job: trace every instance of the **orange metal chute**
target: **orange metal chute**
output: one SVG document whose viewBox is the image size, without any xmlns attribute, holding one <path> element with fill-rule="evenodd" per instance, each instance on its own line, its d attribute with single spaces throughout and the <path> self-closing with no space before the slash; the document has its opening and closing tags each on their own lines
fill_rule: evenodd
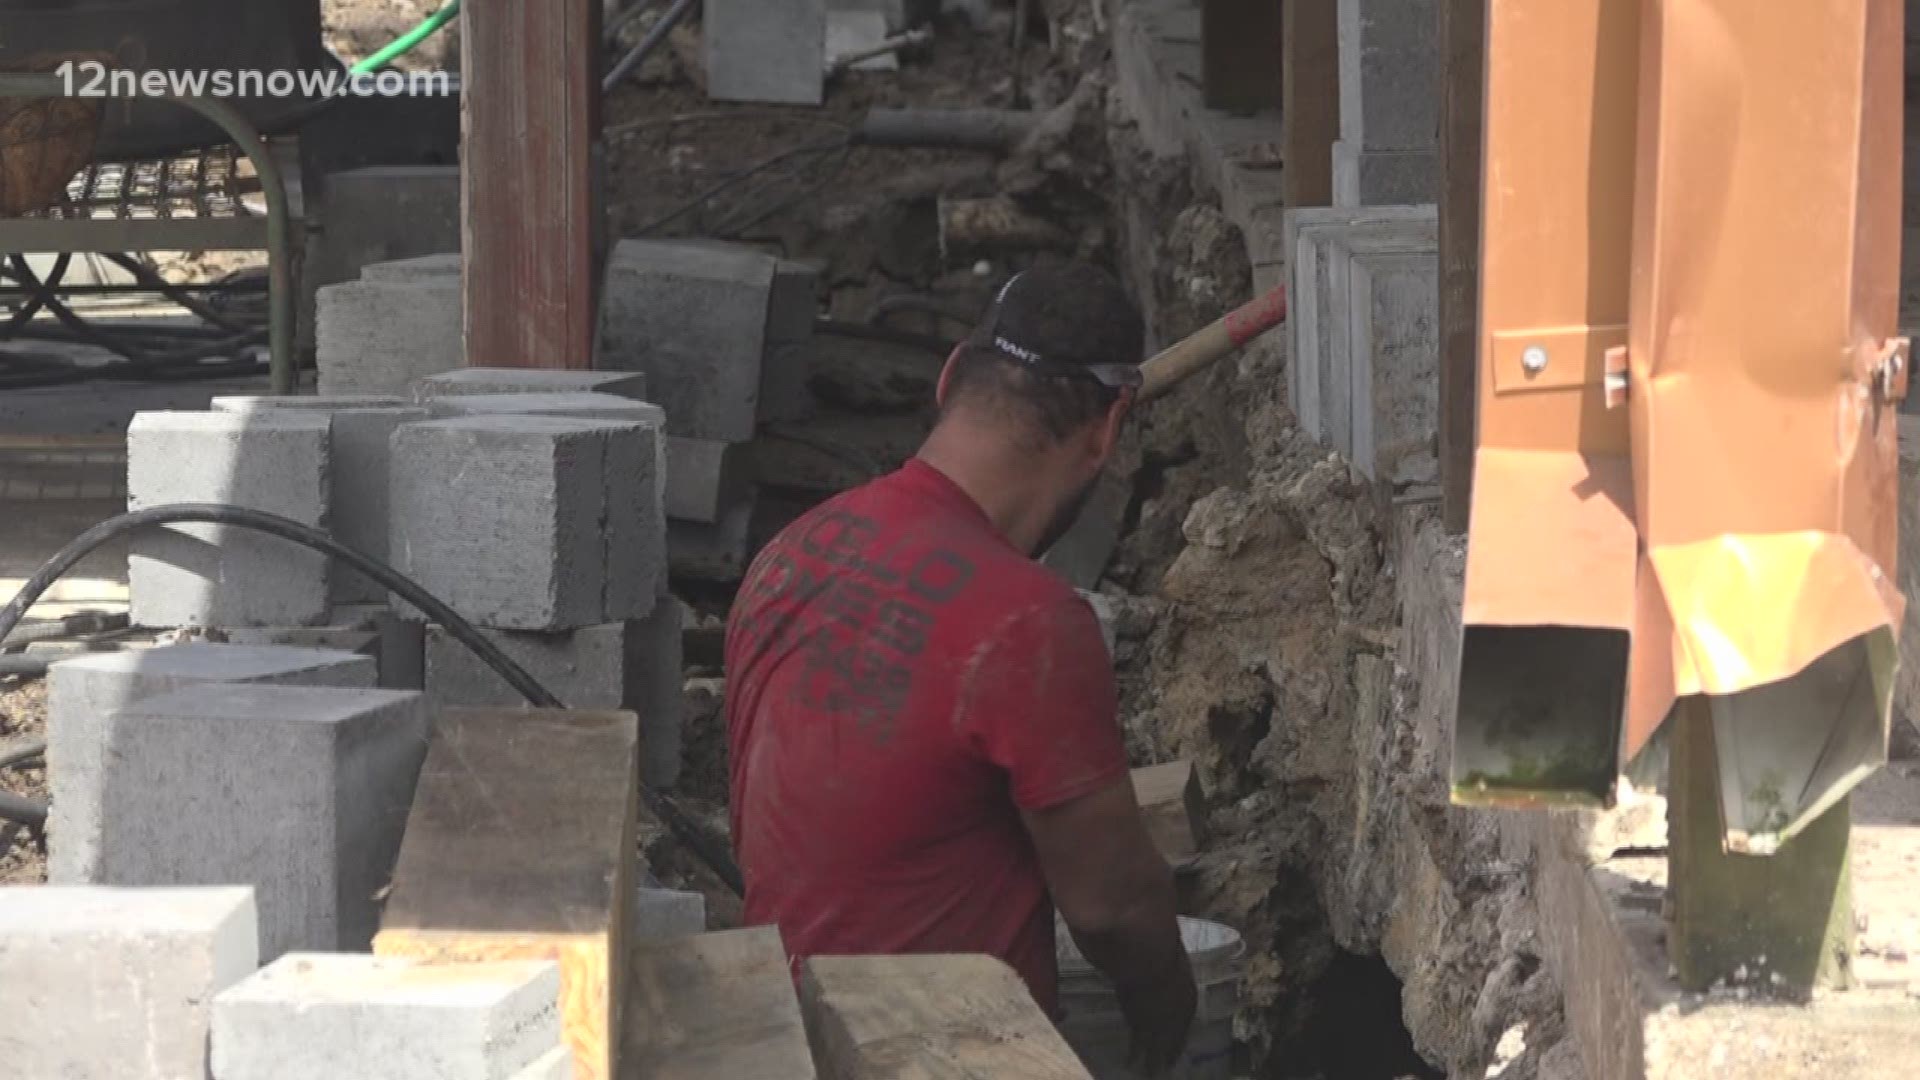
<svg viewBox="0 0 1920 1080">
<path fill-rule="evenodd" d="M 1773 5 L 1741 0 L 1490 0 L 1480 406 L 1454 780 L 1459 801 L 1501 804 L 1606 803 L 1622 766 L 1645 748 L 1680 696 L 1707 695 L 1713 710 L 1729 846 L 1769 851 L 1883 762 L 1900 600 L 1894 584 L 1897 459 L 1895 401 L 1904 390 L 1905 344 L 1897 340 L 1902 10 L 1898 0 Z M 1516 654 L 1553 669 L 1557 678 L 1512 671 Z"/>
</svg>

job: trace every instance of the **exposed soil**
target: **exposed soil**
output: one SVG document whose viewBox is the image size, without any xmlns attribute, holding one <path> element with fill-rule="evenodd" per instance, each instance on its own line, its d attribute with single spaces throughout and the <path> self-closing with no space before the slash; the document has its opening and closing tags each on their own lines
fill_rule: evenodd
<svg viewBox="0 0 1920 1080">
<path fill-rule="evenodd" d="M 24 740 L 45 738 L 45 680 L 21 681 L 0 679 L 0 753 Z M 44 852 L 24 828 L 0 822 L 0 886 L 41 883 L 45 881 L 46 869 Z M 37 763 L 0 769 L 0 791 L 44 801 L 49 797 L 44 758 Z"/>
</svg>

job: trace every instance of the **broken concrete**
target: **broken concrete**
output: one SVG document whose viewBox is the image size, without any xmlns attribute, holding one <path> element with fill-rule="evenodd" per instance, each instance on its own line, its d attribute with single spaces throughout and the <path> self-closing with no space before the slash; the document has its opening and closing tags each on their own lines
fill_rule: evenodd
<svg viewBox="0 0 1920 1080">
<path fill-rule="evenodd" d="M 324 413 L 332 422 L 330 449 L 330 520 L 334 537 L 355 550 L 382 562 L 388 561 L 391 433 L 401 424 L 427 418 L 425 409 L 397 404 L 367 404 L 367 397 L 339 399 L 301 396 L 271 397 L 217 397 L 212 404 L 216 411 L 244 414 L 277 409 L 296 409 Z M 384 599 L 386 590 L 371 579 L 343 565 L 333 566 L 332 598 L 335 603 L 373 602 Z"/>
<path fill-rule="evenodd" d="M 103 761 L 107 717 L 142 700 L 186 687 L 212 682 L 362 688 L 375 685 L 375 665 L 370 659 L 346 653 L 303 649 L 187 644 L 159 648 L 95 654 L 54 663 L 49 670 L 48 757 L 52 800 L 49 821 L 49 881 L 60 886 L 102 882 L 100 857 L 106 781 Z"/>
<path fill-rule="evenodd" d="M 332 496 L 336 468 L 331 456 L 332 424 L 328 415 L 292 410 L 257 413 L 143 413 L 135 417 L 128 431 L 128 506 L 131 511 L 178 503 L 216 503 L 263 511 L 323 530 L 333 529 Z M 333 572 L 328 556 L 252 530 L 213 524 L 179 524 L 139 532 L 130 537 L 128 567 L 132 622 L 152 628 L 309 625 L 323 621 L 332 595 Z"/>
<path fill-rule="evenodd" d="M 389 1080 L 494 1080 L 518 1075 L 561 1048 L 558 998 L 560 974 L 554 962 L 527 961 L 463 964 L 427 964 L 412 960 L 361 955 L 292 953 L 218 995 L 213 1004 L 212 1062 L 213 1080 Z"/>
<path fill-rule="evenodd" d="M 638 423 L 519 415 L 483 415 L 406 425 L 395 432 L 395 478 L 391 549 L 401 570 L 473 622 L 496 629 L 554 631 L 575 629 L 644 616 L 651 609 L 660 566 L 646 561 L 657 529 L 659 496 L 652 484 L 658 452 L 654 433 Z"/>
<path fill-rule="evenodd" d="M 647 400 L 645 375 L 637 372 L 624 372 L 507 368 L 463 368 L 422 379 L 413 385 L 413 398 L 422 405 L 431 404 L 436 398 L 460 395 L 587 393 L 605 394 L 640 401 Z"/>
<path fill-rule="evenodd" d="M 194 686 L 130 705 L 104 719 L 99 880 L 102 884 L 148 886 L 244 883 L 254 887 L 259 914 L 261 958 L 269 961 L 290 950 L 359 951 L 368 948 L 376 928 L 380 893 L 391 871 L 427 739 L 427 712 L 418 693 L 235 684 Z"/>
<path fill-rule="evenodd" d="M 8 1018 L 0 1033 L 0 1059 L 11 1077 L 69 1080 L 199 1080 L 207 1075 L 207 1047 L 212 997 L 255 971 L 258 961 L 257 927 L 251 890 L 241 887 L 181 889 L 112 889 L 47 886 L 0 889 L 0 1014 Z"/>
</svg>

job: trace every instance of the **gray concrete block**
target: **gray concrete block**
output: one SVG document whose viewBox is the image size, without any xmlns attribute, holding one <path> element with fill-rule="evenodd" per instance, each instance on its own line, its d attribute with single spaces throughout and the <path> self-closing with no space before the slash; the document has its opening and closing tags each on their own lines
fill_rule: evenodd
<svg viewBox="0 0 1920 1080">
<path fill-rule="evenodd" d="M 520 1072 L 513 1075 L 509 1080 L 574 1080 L 573 1057 L 570 1049 L 563 1046 L 546 1055 Z"/>
<path fill-rule="evenodd" d="M 711 244 L 626 240 L 614 246 L 602 298 L 596 367 L 646 372 L 650 396 L 666 410 L 669 434 L 743 443 L 753 437 L 756 425 L 770 300 L 778 260 L 752 249 Z"/>
<path fill-rule="evenodd" d="M 136 416 L 128 431 L 128 509 L 139 510 L 172 503 L 219 503 L 266 511 L 309 526 L 332 530 L 331 496 L 336 469 L 330 455 L 331 421 L 327 415 L 277 409 L 269 413 L 144 413 Z M 192 626 L 308 625 L 324 620 L 333 576 L 327 556 L 257 532 L 213 524 L 180 524 L 135 533 L 129 540 L 129 583 L 133 623 L 158 628 Z"/>
<path fill-rule="evenodd" d="M 0 1017 L 0 1059 L 8 1076 L 56 1080 L 200 1080 L 206 1076 L 211 1006 L 213 996 L 254 972 L 258 962 L 258 933 L 251 890 L 243 887 L 135 890 L 47 886 L 0 889 Z"/>
<path fill-rule="evenodd" d="M 720 519 L 726 509 L 750 497 L 752 487 L 749 455 L 744 445 L 717 441 L 669 436 L 666 440 L 666 474 L 665 513 L 668 518 L 693 522 L 712 523 Z"/>
<path fill-rule="evenodd" d="M 52 664 L 48 679 L 48 755 L 51 804 L 48 827 L 50 881 L 58 885 L 78 885 L 100 881 L 99 857 L 104 795 L 102 769 L 105 717 L 139 701 L 189 686 L 217 682 L 362 688 L 374 686 L 376 665 L 368 658 L 347 653 L 295 648 L 200 644 L 180 645 L 88 655 Z"/>
<path fill-rule="evenodd" d="M 1440 69 L 1435 0 L 1339 0 L 1337 13 L 1340 78 L 1341 139 L 1367 150 L 1437 150 L 1438 143 Z"/>
<path fill-rule="evenodd" d="M 1920 417 L 1901 416 L 1898 421 L 1900 474 L 1897 579 L 1907 604 L 1899 637 L 1900 665 L 1897 675 L 1893 710 L 1896 726 L 1904 718 L 1914 730 L 1902 738 L 1896 733 L 1896 742 L 1911 743 L 1914 732 L 1920 732 Z"/>
<path fill-rule="evenodd" d="M 1334 203 L 1341 207 L 1362 207 L 1427 203 L 1437 200 L 1440 178 L 1437 151 L 1384 151 L 1362 150 L 1354 144 L 1343 141 L 1335 144 L 1333 151 Z"/>
<path fill-rule="evenodd" d="M 414 401 L 429 405 L 435 398 L 458 395 L 489 395 L 539 393 L 599 393 L 641 401 L 647 400 L 645 375 L 638 372 L 503 368 L 462 368 L 419 380 L 413 387 Z"/>
<path fill-rule="evenodd" d="M 361 266 L 360 280 L 375 282 L 435 281 L 452 276 L 456 277 L 463 272 L 462 255 L 459 251 L 441 250 L 413 257 L 369 263 Z"/>
<path fill-rule="evenodd" d="M 829 13 L 843 11 L 866 11 L 877 12 L 884 16 L 889 31 L 893 33 L 922 25 L 932 20 L 939 12 L 941 7 L 940 0 L 828 0 L 827 6 Z"/>
<path fill-rule="evenodd" d="M 400 424 L 427 418 L 426 409 L 402 404 L 359 404 L 369 398 L 288 397 L 224 397 L 213 400 L 215 411 L 247 413 L 271 409 L 290 409 L 323 413 L 332 419 L 331 458 L 331 531 L 334 537 L 353 549 L 383 562 L 388 561 L 391 435 Z M 374 602 L 383 599 L 386 591 L 369 577 L 335 563 L 332 580 L 332 601 L 336 603 Z"/>
<path fill-rule="evenodd" d="M 292 953 L 218 995 L 212 1004 L 212 1080 L 506 1080 L 549 1057 L 562 1043 L 559 968 L 551 960 L 448 964 L 366 955 Z"/>
<path fill-rule="evenodd" d="M 829 9 L 826 15 L 826 56 L 830 64 L 836 63 L 839 57 L 868 52 L 884 44 L 890 33 L 886 14 L 878 11 L 853 11 Z M 867 72 L 899 71 L 900 66 L 897 52 L 886 52 L 851 64 L 849 70 Z"/>
<path fill-rule="evenodd" d="M 463 366 L 464 360 L 463 300 L 460 279 L 451 275 L 432 274 L 406 280 L 350 281 L 320 289 L 317 316 L 318 389 L 322 395 L 405 394 L 417 380 Z"/>
<path fill-rule="evenodd" d="M 747 500 L 729 507 L 715 523 L 668 520 L 667 540 L 670 573 L 674 576 L 714 582 L 727 583 L 738 581 L 744 573 L 750 555 L 753 500 Z"/>
<path fill-rule="evenodd" d="M 769 292 L 766 339 L 769 344 L 804 342 L 813 336 L 814 326 L 820 312 L 819 289 L 820 269 L 810 263 L 784 259 L 776 262 Z"/>
<path fill-rule="evenodd" d="M 636 892 L 630 941 L 656 941 L 704 933 L 706 929 L 706 899 L 701 893 L 642 886 Z"/>
<path fill-rule="evenodd" d="M 261 957 L 268 962 L 289 950 L 366 951 L 378 926 L 378 896 L 388 882 L 426 747 L 428 724 L 424 699 L 413 692 L 209 683 L 146 699 L 108 715 L 103 723 L 101 884 L 144 886 L 239 884 L 253 885 L 260 918 Z"/>
<path fill-rule="evenodd" d="M 1371 478 L 1392 480 L 1396 463 L 1414 454 L 1431 451 L 1438 423 L 1438 252 L 1436 231 L 1428 222 L 1409 222 L 1369 232 L 1330 235 L 1326 256 L 1333 311 L 1331 355 L 1348 375 L 1325 400 L 1345 407 L 1330 418 L 1335 448 L 1346 454 L 1360 472 Z"/>
<path fill-rule="evenodd" d="M 640 616 L 650 610 L 660 566 L 648 563 L 659 518 L 659 485 L 652 483 L 661 453 L 656 433 L 638 423 L 553 416 L 481 415 L 404 425 L 394 435 L 395 480 L 391 548 L 400 569 L 473 622 L 497 629 L 565 631 Z"/>
<path fill-rule="evenodd" d="M 308 234 L 301 282 L 300 343 L 306 349 L 314 344 L 317 289 L 358 278 L 367 266 L 458 250 L 461 244 L 459 171 L 457 166 L 422 167 L 377 167 L 336 172 L 327 177 L 317 210 L 319 227 Z"/>
<path fill-rule="evenodd" d="M 684 704 L 681 688 L 681 608 L 670 595 L 659 598 L 646 618 L 555 633 L 481 630 L 488 639 L 570 708 L 633 711 L 641 721 L 642 782 L 669 791 L 678 783 Z M 432 707 L 527 707 L 526 699 L 444 627 L 429 626 L 426 635 L 426 693 Z"/>
<path fill-rule="evenodd" d="M 703 14 L 707 93 L 712 100 L 821 105 L 824 97 L 826 0 L 708 0 Z"/>
<path fill-rule="evenodd" d="M 627 397 L 595 392 L 531 392 L 525 393 L 469 394 L 440 395 L 430 400 L 426 407 L 435 419 L 469 416 L 514 416 L 537 415 L 630 421 L 658 428 L 664 426 L 668 417 L 661 406 Z"/>
</svg>

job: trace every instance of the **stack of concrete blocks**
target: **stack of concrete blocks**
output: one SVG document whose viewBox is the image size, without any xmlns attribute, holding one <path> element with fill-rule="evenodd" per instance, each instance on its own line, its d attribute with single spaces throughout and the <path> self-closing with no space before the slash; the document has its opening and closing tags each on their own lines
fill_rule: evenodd
<svg viewBox="0 0 1920 1080">
<path fill-rule="evenodd" d="M 1286 212 L 1284 246 L 1290 258 L 1292 359 L 1289 368 L 1289 397 L 1302 428 L 1344 455 L 1368 478 L 1405 485 L 1432 481 L 1435 465 L 1431 438 L 1438 418 L 1438 267 L 1436 210 L 1432 205 L 1357 209 L 1313 208 Z"/>
<path fill-rule="evenodd" d="M 136 702 L 103 717 L 99 798 L 101 821 L 95 881 L 100 884 L 143 887 L 251 884 L 258 908 L 261 957 L 269 961 L 290 950 L 363 951 L 369 948 L 378 922 L 379 895 L 389 880 L 427 743 L 428 721 L 423 695 L 413 692 L 209 682 Z"/>
<path fill-rule="evenodd" d="M 359 280 L 327 286 L 318 290 L 316 325 L 319 394 L 330 397 L 356 395 L 404 395 L 417 379 L 462 367 L 464 360 L 463 301 L 459 255 L 442 254 L 364 266 Z"/>
<path fill-rule="evenodd" d="M 317 953 L 287 955 L 218 995 L 212 1003 L 211 1072 L 213 1080 L 570 1080 L 573 1063 L 561 1040 L 559 965 L 546 961 L 434 964 L 399 958 Z"/>
<path fill-rule="evenodd" d="M 742 574 L 749 554 L 755 494 L 745 454 L 760 424 L 795 419 L 808 409 L 807 358 L 816 310 L 817 271 L 805 264 L 781 260 L 747 247 L 706 242 L 623 241 L 613 250 L 603 297 L 596 363 L 601 369 L 646 371 L 651 395 L 667 413 L 669 550 L 675 575 L 732 582 Z"/>
<path fill-rule="evenodd" d="M 416 393 L 436 419 L 401 427 L 395 434 L 396 504 L 391 543 L 403 570 L 447 603 L 570 708 L 630 709 L 643 718 L 643 782 L 667 790 L 677 782 L 680 754 L 680 606 L 667 592 L 665 522 L 665 416 L 656 404 L 595 392 L 465 393 L 476 385 L 499 389 L 503 376 L 451 376 L 422 383 Z M 426 690 L 435 707 L 525 706 L 526 699 L 442 626 L 428 627 L 425 654 Z M 510 384 L 536 390 L 542 373 L 526 372 Z M 556 372 L 550 385 L 580 384 L 579 373 Z M 619 377 L 597 372 L 604 387 Z"/>
<path fill-rule="evenodd" d="M 1440 80 L 1436 0 L 1337 0 L 1340 100 L 1340 137 L 1333 149 L 1334 204 L 1343 207 L 1416 204 L 1435 201 L 1439 191 L 1438 147 Z"/>
<path fill-rule="evenodd" d="M 0 1047 L 0 1061 L 8 1077 L 68 1080 L 180 1080 L 206 1077 L 212 1002 L 217 994 L 253 974 L 258 964 L 258 938 L 252 892 L 244 887 L 132 890 L 38 886 L 0 889 Z"/>
<path fill-rule="evenodd" d="M 317 227 L 308 230 L 302 273 L 299 347 L 303 354 L 313 348 L 317 289 L 356 279 L 367 265 L 457 251 L 461 246 L 459 166 L 439 166 L 381 166 L 338 171 L 325 176 L 317 207 Z"/>
<path fill-rule="evenodd" d="M 824 101 L 827 0 L 707 0 L 703 6 L 703 32 L 707 94 L 713 100 L 820 106 Z"/>
<path fill-rule="evenodd" d="M 48 825 L 49 880 L 58 886 L 105 883 L 102 848 L 106 801 L 106 747 L 108 718 L 153 697 L 212 682 L 359 689 L 373 686 L 376 663 L 363 656 L 321 650 L 200 644 L 185 644 L 151 649 L 95 654 L 53 663 L 48 676 L 48 756 L 51 803 Z"/>
</svg>

